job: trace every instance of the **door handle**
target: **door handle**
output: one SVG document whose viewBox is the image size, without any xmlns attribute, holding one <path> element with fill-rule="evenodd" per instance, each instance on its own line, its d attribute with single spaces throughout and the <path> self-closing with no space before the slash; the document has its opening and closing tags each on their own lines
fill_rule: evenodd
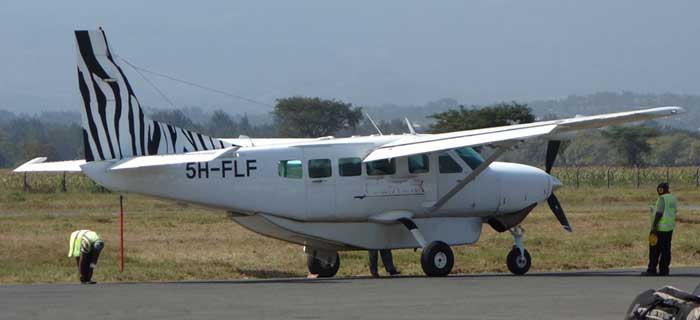
<svg viewBox="0 0 700 320">
<path fill-rule="evenodd" d="M 315 183 L 321 183 L 325 181 L 326 180 L 319 179 L 321 180 L 313 180 L 310 182 Z"/>
</svg>

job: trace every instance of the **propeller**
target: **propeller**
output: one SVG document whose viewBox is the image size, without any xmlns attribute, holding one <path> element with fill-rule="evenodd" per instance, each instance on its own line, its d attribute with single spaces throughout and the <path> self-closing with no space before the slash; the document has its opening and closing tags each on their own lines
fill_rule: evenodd
<svg viewBox="0 0 700 320">
<path fill-rule="evenodd" d="M 546 155 L 546 170 L 545 170 L 549 175 L 551 172 L 551 170 L 558 154 L 558 151 L 561 144 L 561 141 L 557 140 L 550 140 L 548 143 Z"/>
<path fill-rule="evenodd" d="M 566 231 L 571 232 L 573 231 L 571 226 L 569 223 L 564 211 L 553 192 L 547 200 L 550 208 L 560 223 Z"/>
<path fill-rule="evenodd" d="M 555 216 L 560 223 L 566 231 L 571 232 L 573 231 L 571 226 L 569 223 L 564 211 L 554 193 L 554 191 L 547 200 L 549 206 Z M 562 142 L 558 140 L 552 140 L 548 142 L 546 157 L 545 170 L 549 175 L 558 154 L 559 148 Z"/>
</svg>

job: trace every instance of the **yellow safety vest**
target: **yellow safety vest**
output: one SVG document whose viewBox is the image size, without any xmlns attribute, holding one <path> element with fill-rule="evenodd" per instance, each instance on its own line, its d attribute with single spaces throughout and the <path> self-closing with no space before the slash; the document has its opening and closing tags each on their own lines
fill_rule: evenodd
<svg viewBox="0 0 700 320">
<path fill-rule="evenodd" d="M 664 210 L 662 218 L 661 218 L 657 227 L 657 231 L 664 232 L 673 231 L 675 227 L 675 223 L 677 207 L 677 201 L 675 197 L 671 194 L 665 194 L 660 196 L 659 196 L 653 210 L 651 214 L 651 220 L 652 226 L 654 221 L 656 213 L 659 211 L 659 203 L 662 198 L 664 201 Z"/>
<path fill-rule="evenodd" d="M 69 248 L 68 257 L 79 257 L 80 255 L 81 242 L 83 238 L 86 238 L 89 242 L 91 246 L 97 241 L 101 240 L 99 236 L 96 232 L 89 230 L 77 230 L 79 231 L 74 231 L 71 235 L 69 242 Z"/>
</svg>

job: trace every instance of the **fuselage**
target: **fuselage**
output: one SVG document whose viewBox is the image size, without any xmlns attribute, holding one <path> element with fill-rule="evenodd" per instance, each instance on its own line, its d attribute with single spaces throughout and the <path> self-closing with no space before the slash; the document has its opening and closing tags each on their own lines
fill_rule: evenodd
<svg viewBox="0 0 700 320">
<path fill-rule="evenodd" d="M 89 162 L 82 168 L 92 179 L 111 189 L 143 194 L 193 203 L 244 215 L 261 213 L 299 221 L 320 221 L 333 222 L 366 221 L 371 217 L 385 212 L 398 211 L 411 212 L 413 217 L 484 217 L 515 212 L 547 198 L 559 182 L 538 168 L 519 164 L 495 162 L 440 208 L 434 211 L 427 210 L 463 179 L 484 160 L 470 148 L 459 149 L 454 152 L 436 152 L 373 162 L 363 163 L 362 159 L 377 146 L 403 138 L 402 135 L 365 137 L 277 140 L 237 139 L 237 143 L 243 146 L 232 156 L 211 161 L 119 171 L 108 169 L 115 163 L 108 161 Z"/>
</svg>

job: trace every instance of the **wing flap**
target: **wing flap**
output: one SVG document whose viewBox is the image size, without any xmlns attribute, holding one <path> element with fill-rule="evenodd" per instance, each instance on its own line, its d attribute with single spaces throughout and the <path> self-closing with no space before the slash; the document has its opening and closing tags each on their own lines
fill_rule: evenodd
<svg viewBox="0 0 700 320">
<path fill-rule="evenodd" d="M 39 157 L 29 161 L 25 163 L 13 170 L 13 172 L 82 172 L 80 166 L 87 162 L 84 160 L 59 161 L 57 162 L 46 162 L 47 158 L 45 157 Z"/>
</svg>

